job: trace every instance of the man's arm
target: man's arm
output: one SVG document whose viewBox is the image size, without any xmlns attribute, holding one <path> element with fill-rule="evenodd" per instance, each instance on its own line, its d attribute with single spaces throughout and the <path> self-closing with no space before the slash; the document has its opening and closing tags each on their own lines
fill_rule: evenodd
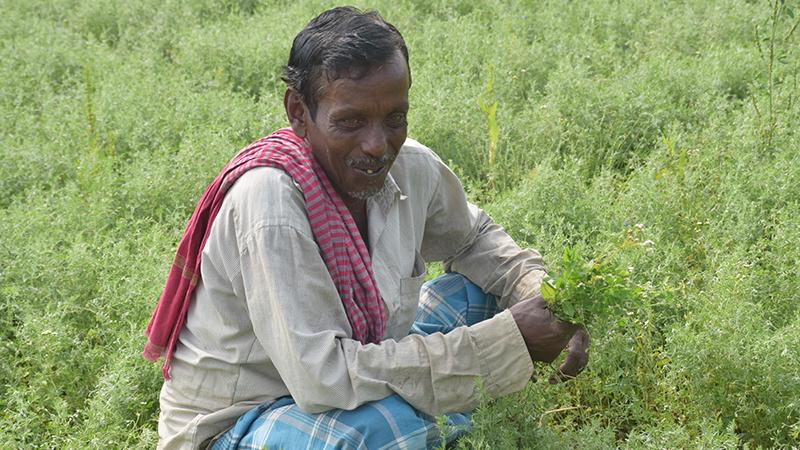
<svg viewBox="0 0 800 450">
<path fill-rule="evenodd" d="M 483 210 L 468 202 L 461 184 L 452 171 L 436 158 L 435 163 L 439 178 L 428 208 L 428 216 L 422 246 L 422 255 L 427 260 L 444 261 L 446 270 L 460 273 L 482 288 L 486 292 L 498 296 L 498 306 L 506 308 L 521 301 L 538 296 L 541 280 L 546 274 L 540 254 L 533 250 L 520 248 L 498 223 L 493 222 Z"/>
</svg>

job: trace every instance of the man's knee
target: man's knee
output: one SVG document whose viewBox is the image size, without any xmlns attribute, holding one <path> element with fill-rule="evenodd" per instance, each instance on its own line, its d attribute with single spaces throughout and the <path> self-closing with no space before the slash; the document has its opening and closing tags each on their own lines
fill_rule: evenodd
<svg viewBox="0 0 800 450">
<path fill-rule="evenodd" d="M 446 333 L 459 326 L 472 325 L 494 316 L 497 311 L 496 299 L 494 295 L 486 293 L 480 288 L 463 275 L 454 272 L 445 274 L 424 284 L 421 292 L 417 314 L 412 332 L 420 334 L 430 334 L 434 332 Z"/>
</svg>

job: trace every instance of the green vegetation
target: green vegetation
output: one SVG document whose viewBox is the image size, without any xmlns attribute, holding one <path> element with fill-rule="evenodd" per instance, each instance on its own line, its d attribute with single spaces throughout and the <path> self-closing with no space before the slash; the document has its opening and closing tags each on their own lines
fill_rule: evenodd
<svg viewBox="0 0 800 450">
<path fill-rule="evenodd" d="M 629 273 L 605 261 L 593 259 L 588 261 L 581 255 L 578 249 L 567 247 L 564 252 L 561 262 L 561 272 L 557 278 L 547 277 L 541 285 L 541 293 L 549 308 L 560 319 L 577 324 L 582 324 L 591 327 L 596 318 L 620 317 L 619 324 L 624 326 L 625 320 L 623 315 L 647 300 L 639 297 L 638 289 L 632 286 L 629 280 Z"/>
<path fill-rule="evenodd" d="M 402 31 L 409 42 L 414 79 L 409 133 L 450 161 L 474 199 L 523 244 L 540 249 L 554 274 L 591 272 L 623 278 L 620 307 L 593 308 L 590 369 L 570 383 L 548 386 L 544 375 L 515 396 L 487 402 L 475 413 L 475 431 L 459 445 L 465 448 L 790 448 L 800 442 L 800 113 L 798 74 L 800 66 L 800 3 L 796 0 L 535 1 L 531 0 L 378 0 L 369 3 Z M 40 1 L 5 0 L 0 17 L 0 421 L 0 448 L 152 448 L 155 444 L 160 370 L 141 359 L 142 333 L 164 281 L 178 239 L 201 191 L 241 146 L 285 124 L 279 71 L 296 31 L 331 2 L 234 0 Z M 563 258 L 565 248 L 580 248 L 581 259 Z"/>
</svg>

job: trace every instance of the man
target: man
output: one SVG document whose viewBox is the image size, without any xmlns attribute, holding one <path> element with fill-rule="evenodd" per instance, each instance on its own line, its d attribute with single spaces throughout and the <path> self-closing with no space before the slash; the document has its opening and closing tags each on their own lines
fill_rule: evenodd
<svg viewBox="0 0 800 450">
<path fill-rule="evenodd" d="M 456 429 L 463 431 L 478 400 L 478 379 L 487 395 L 496 397 L 522 389 L 532 374 L 532 360 L 551 361 L 567 346 L 570 352 L 560 369 L 562 378 L 575 376 L 587 363 L 588 336 L 581 328 L 555 320 L 538 293 L 544 271 L 539 254 L 521 249 L 477 207 L 468 203 L 457 177 L 429 149 L 406 137 L 411 78 L 406 45 L 398 31 L 376 14 L 337 7 L 318 16 L 295 38 L 283 78 L 288 85 L 283 103 L 292 129 L 282 129 L 242 150 L 206 191 L 186 229 L 163 295 L 151 321 L 145 356 L 154 360 L 166 351 L 159 426 L 160 448 L 312 447 L 317 448 L 423 448 L 436 445 L 441 434 L 432 416 L 445 414 Z M 422 287 L 426 261 L 444 261 L 448 274 Z"/>
</svg>

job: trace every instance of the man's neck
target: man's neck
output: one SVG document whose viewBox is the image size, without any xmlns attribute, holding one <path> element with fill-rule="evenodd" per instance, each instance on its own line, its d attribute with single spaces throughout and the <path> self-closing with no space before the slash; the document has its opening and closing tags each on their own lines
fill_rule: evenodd
<svg viewBox="0 0 800 450">
<path fill-rule="evenodd" d="M 363 240 L 369 250 L 368 226 L 367 223 L 367 201 L 362 199 L 342 199 L 350 212 L 355 222 Z"/>
</svg>

